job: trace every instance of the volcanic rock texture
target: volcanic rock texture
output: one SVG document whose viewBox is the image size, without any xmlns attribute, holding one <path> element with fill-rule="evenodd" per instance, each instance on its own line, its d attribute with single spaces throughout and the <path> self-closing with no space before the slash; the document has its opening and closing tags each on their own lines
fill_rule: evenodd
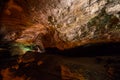
<svg viewBox="0 0 120 80">
<path fill-rule="evenodd" d="M 103 42 L 119 42 L 120 40 L 120 0 L 1 0 L 0 3 L 0 32 L 1 42 L 9 42 L 11 41 L 16 43 L 27 44 L 31 45 L 32 44 L 36 44 L 43 47 L 56 47 L 60 49 L 64 49 L 69 48 L 76 46 L 92 43 Z"/>
</svg>

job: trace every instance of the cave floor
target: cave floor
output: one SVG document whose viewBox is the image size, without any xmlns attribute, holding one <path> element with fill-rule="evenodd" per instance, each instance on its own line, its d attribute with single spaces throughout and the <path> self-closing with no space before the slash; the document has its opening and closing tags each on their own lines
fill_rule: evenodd
<svg viewBox="0 0 120 80">
<path fill-rule="evenodd" d="M 40 53 L 27 52 L 25 55 L 21 56 L 15 56 L 13 57 L 3 56 L 7 58 L 4 58 L 0 56 L 0 71 L 1 75 L 0 76 L 0 80 L 120 80 L 119 74 L 120 72 L 120 68 L 119 70 L 120 64 L 120 56 L 105 56 L 87 57 L 71 57 L 53 54 L 43 53 L 40 54 Z"/>
</svg>

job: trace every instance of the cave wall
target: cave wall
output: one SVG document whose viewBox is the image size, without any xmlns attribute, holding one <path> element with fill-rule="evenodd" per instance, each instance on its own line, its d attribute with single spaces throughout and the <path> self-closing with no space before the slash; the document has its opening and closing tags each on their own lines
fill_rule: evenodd
<svg viewBox="0 0 120 80">
<path fill-rule="evenodd" d="M 19 0 L 1 0 L 0 3 L 0 12 L 1 10 L 0 17 L 0 32 L 1 42 L 7 42 L 11 41 L 24 44 L 35 44 L 46 47 L 56 47 L 60 49 L 64 49 L 69 48 L 76 46 L 92 43 L 103 42 L 119 42 L 120 40 L 120 1 L 118 0 L 67 0 Z"/>
</svg>

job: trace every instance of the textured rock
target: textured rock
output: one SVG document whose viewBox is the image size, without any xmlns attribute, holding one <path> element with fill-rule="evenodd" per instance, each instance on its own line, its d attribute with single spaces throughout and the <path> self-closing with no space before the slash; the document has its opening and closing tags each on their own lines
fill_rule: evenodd
<svg viewBox="0 0 120 80">
<path fill-rule="evenodd" d="M 120 1 L 118 0 L 67 0 L 34 0 L 36 1 L 28 0 L 12 0 L 6 1 L 6 2 L 2 0 L 0 6 L 1 11 L 0 16 L 1 16 L 0 20 L 1 26 L 0 30 L 1 32 L 0 34 L 3 40 L 9 41 L 13 41 L 21 43 L 31 43 L 46 47 L 57 47 L 60 49 L 70 48 L 76 46 L 92 43 L 101 42 L 116 41 L 120 41 L 120 34 L 119 36 L 120 30 Z"/>
<path fill-rule="evenodd" d="M 53 55 L 49 54 L 49 51 L 48 54 L 42 54 L 30 53 L 30 52 L 26 54 L 17 58 L 13 57 L 10 57 L 6 59 L 1 59 L 0 57 L 0 80 L 120 80 L 120 62 L 120 57 L 118 56 L 104 56 L 100 57 L 99 55 L 99 60 L 101 60 L 100 62 L 94 57 L 69 57 L 54 55 L 55 54 L 53 51 Z"/>
</svg>

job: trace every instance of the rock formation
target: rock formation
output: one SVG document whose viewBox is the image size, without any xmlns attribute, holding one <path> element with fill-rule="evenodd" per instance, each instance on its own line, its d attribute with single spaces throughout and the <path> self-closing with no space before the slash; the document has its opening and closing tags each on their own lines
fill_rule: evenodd
<svg viewBox="0 0 120 80">
<path fill-rule="evenodd" d="M 116 42 L 120 42 L 120 0 L 0 0 L 0 80 L 120 80 L 120 58 L 119 54 L 120 52 L 120 43 L 113 43 Z M 95 44 L 97 43 L 105 43 L 103 44 Z M 106 42 L 113 42 L 110 44 Z"/>
<path fill-rule="evenodd" d="M 120 0 L 33 0 L 1 0 L 0 3 L 0 12 L 1 10 L 0 17 L 0 32 L 1 42 L 7 42 L 12 41 L 13 43 L 17 43 L 29 45 L 36 44 L 43 47 L 56 47 L 60 49 L 72 48 L 73 47 L 82 45 L 87 44 L 101 42 L 119 42 L 120 40 Z"/>
</svg>

